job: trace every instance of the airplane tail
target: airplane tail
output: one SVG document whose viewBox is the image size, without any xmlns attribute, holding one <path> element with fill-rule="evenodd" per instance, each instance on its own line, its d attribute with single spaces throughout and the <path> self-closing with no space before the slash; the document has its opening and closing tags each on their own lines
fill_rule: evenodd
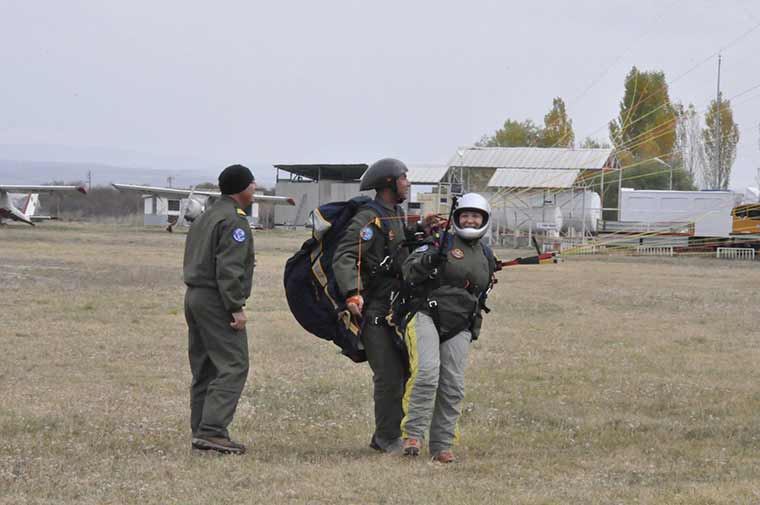
<svg viewBox="0 0 760 505">
<path fill-rule="evenodd" d="M 34 226 L 34 223 L 30 220 L 26 214 L 16 208 L 7 192 L 0 191 L 0 218 L 5 218 L 25 223 Z"/>
<path fill-rule="evenodd" d="M 203 213 L 204 207 L 202 203 L 197 200 L 193 198 L 195 191 L 195 186 L 193 186 L 189 195 L 185 201 L 185 205 L 182 214 L 185 224 L 189 225 L 191 223 Z"/>
<path fill-rule="evenodd" d="M 20 211 L 25 215 L 30 217 L 34 215 L 39 207 L 40 202 L 38 193 L 29 193 L 25 201 L 23 209 Z"/>
</svg>

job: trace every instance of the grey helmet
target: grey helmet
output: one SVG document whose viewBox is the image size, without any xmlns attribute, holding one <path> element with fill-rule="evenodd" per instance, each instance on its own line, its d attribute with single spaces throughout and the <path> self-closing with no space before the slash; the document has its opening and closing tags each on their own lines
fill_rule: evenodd
<svg viewBox="0 0 760 505">
<path fill-rule="evenodd" d="M 468 193 L 459 198 L 457 206 L 453 214 L 453 221 L 452 225 L 457 235 L 463 239 L 468 240 L 473 240 L 478 239 L 484 236 L 490 226 L 490 222 L 491 208 L 489 203 L 482 195 L 475 193 Z M 480 228 L 459 228 L 459 215 L 464 211 L 479 211 L 483 216 L 483 221 Z"/>
<path fill-rule="evenodd" d="M 408 170 L 407 166 L 399 160 L 392 158 L 384 158 L 373 163 L 363 175 L 361 179 L 360 190 L 364 190 L 390 188 L 395 189 L 395 183 L 396 179 L 406 173 Z"/>
</svg>

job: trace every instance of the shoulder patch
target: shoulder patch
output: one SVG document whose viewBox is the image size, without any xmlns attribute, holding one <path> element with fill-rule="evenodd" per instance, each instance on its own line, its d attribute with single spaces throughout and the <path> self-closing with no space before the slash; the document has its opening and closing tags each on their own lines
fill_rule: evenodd
<svg viewBox="0 0 760 505">
<path fill-rule="evenodd" d="M 236 242 L 241 243 L 245 242 L 246 238 L 246 234 L 244 230 L 241 228 L 235 228 L 232 233 L 232 237 Z"/>
<path fill-rule="evenodd" d="M 426 244 L 416 248 L 414 252 L 424 252 L 428 250 L 429 249 L 429 245 Z"/>
<path fill-rule="evenodd" d="M 239 209 L 236 209 L 238 215 L 245 217 L 246 215 L 245 211 L 241 209 L 237 208 Z"/>
<path fill-rule="evenodd" d="M 373 230 L 369 226 L 365 226 L 365 227 L 361 229 L 360 236 L 362 241 L 368 241 L 372 239 L 374 234 Z"/>
</svg>

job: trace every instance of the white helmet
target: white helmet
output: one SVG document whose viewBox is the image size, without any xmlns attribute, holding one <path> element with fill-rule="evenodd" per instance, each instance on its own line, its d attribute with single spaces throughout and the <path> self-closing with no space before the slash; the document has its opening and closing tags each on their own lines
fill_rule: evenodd
<svg viewBox="0 0 760 505">
<path fill-rule="evenodd" d="M 463 239 L 468 240 L 474 240 L 483 237 L 490 226 L 490 218 L 491 210 L 489 202 L 482 196 L 476 193 L 468 193 L 460 197 L 456 208 L 453 214 L 453 222 L 452 224 L 456 234 Z M 483 221 L 480 228 L 460 228 L 459 223 L 459 215 L 464 211 L 479 211 L 483 216 Z"/>
</svg>

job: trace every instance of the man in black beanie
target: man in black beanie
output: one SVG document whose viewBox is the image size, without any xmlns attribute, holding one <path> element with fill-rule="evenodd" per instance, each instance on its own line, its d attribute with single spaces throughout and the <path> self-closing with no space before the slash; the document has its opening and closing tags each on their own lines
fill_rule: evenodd
<svg viewBox="0 0 760 505">
<path fill-rule="evenodd" d="M 185 315 L 189 331 L 189 358 L 192 375 L 191 396 L 192 448 L 202 450 L 211 450 L 227 454 L 243 454 L 246 449 L 244 445 L 231 440 L 227 428 L 232 420 L 248 374 L 249 360 L 244 306 L 250 294 L 255 260 L 252 234 L 244 209 L 251 205 L 256 187 L 253 175 L 246 166 L 233 165 L 224 169 L 219 176 L 219 185 L 222 196 L 192 223 L 186 239 L 183 274 L 187 289 L 185 297 Z"/>
</svg>

